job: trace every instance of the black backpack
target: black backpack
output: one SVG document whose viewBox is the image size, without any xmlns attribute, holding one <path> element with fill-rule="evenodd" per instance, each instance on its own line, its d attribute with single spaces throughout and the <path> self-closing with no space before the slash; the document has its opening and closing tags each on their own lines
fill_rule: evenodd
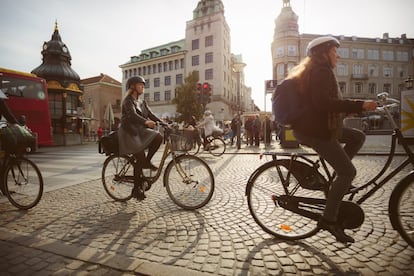
<svg viewBox="0 0 414 276">
<path fill-rule="evenodd" d="M 299 85 L 297 79 L 285 79 L 281 83 L 277 85 L 276 89 L 273 94 L 272 99 L 272 112 L 274 116 L 276 121 L 280 124 L 284 126 L 291 126 L 303 116 L 303 114 L 307 108 L 299 92 Z"/>
</svg>

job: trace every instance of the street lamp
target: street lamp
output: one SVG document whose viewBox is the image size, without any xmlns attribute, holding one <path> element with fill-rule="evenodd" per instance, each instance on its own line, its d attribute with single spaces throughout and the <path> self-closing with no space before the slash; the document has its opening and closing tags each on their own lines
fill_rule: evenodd
<svg viewBox="0 0 414 276">
<path fill-rule="evenodd" d="M 240 94 L 241 73 L 246 65 L 245 63 L 239 62 L 235 62 L 233 65 L 233 69 L 236 74 L 237 72 L 237 112 L 238 116 L 237 133 L 237 142 L 236 140 L 237 149 L 240 149 L 241 147 L 241 119 L 240 115 L 241 111 Z"/>
<path fill-rule="evenodd" d="M 413 88 L 413 83 L 414 79 L 410 76 L 405 80 L 405 85 L 407 90 L 409 90 Z"/>
</svg>

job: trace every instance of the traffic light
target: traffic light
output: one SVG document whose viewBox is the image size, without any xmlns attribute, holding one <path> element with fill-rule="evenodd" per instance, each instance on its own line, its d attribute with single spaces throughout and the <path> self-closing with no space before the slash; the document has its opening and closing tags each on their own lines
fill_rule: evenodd
<svg viewBox="0 0 414 276">
<path fill-rule="evenodd" d="M 204 97 L 206 102 L 209 103 L 211 102 L 211 95 L 212 95 L 211 91 L 211 87 L 209 83 L 205 82 L 203 84 L 203 91 Z"/>
</svg>

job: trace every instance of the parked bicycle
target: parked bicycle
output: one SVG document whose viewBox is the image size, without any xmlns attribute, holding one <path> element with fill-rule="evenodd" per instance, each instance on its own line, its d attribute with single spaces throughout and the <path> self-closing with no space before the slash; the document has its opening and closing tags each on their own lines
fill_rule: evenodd
<svg viewBox="0 0 414 276">
<path fill-rule="evenodd" d="M 207 143 L 203 145 L 202 139 L 198 139 L 194 138 L 194 134 L 193 136 L 190 131 L 184 131 L 187 133 L 184 135 L 188 136 L 186 148 L 188 153 L 192 155 L 194 155 L 198 154 L 202 150 L 207 151 L 214 156 L 220 156 L 224 154 L 226 150 L 226 144 L 224 140 L 221 135 L 211 135 L 206 138 Z"/>
<path fill-rule="evenodd" d="M 22 145 L 15 148 L 3 150 L 0 151 L 0 157 L 2 162 L 0 174 L 2 178 L 0 185 L 0 192 L 7 197 L 11 204 L 18 208 L 18 209 L 25 210 L 32 208 L 38 204 L 41 199 L 43 192 L 43 179 L 39 169 L 35 163 L 24 156 L 25 153 L 30 150 L 29 146 Z M 6 127 L 6 125 L 3 124 L 2 127 Z"/>
<path fill-rule="evenodd" d="M 302 154 L 292 154 L 290 158 L 277 158 L 284 154 L 273 153 L 264 154 L 272 156 L 272 160 L 264 164 L 254 171 L 247 182 L 246 193 L 249 210 L 255 221 L 266 232 L 276 237 L 286 240 L 294 240 L 306 238 L 315 234 L 320 230 L 316 224 L 320 218 L 325 207 L 326 196 L 335 176 L 329 169 L 326 162 L 320 156 L 315 162 Z M 338 216 L 338 222 L 346 229 L 355 229 L 361 226 L 364 221 L 364 213 L 360 205 L 368 199 L 398 173 L 411 164 L 414 165 L 414 155 L 402 133 L 393 118 L 389 110 L 390 106 L 395 106 L 399 101 L 388 98 L 388 93 L 382 93 L 377 96 L 384 110 L 394 129 L 392 136 L 390 152 L 383 168 L 367 183 L 358 187 L 351 188 L 341 205 Z M 414 171 L 411 172 L 397 183 L 391 194 L 388 205 L 389 217 L 392 225 L 409 245 L 414 246 Z M 391 163 L 395 154 L 397 139 L 407 155 L 406 159 L 390 172 L 385 174 Z M 393 101 L 393 104 L 386 104 Z"/>
<path fill-rule="evenodd" d="M 150 170 L 141 169 L 139 175 L 142 191 L 148 191 L 161 175 L 164 164 L 169 155 L 172 159 L 167 165 L 163 177 L 163 182 L 169 196 L 173 202 L 184 209 L 191 210 L 197 209 L 206 205 L 210 200 L 213 194 L 215 186 L 215 182 L 213 174 L 207 163 L 198 157 L 186 154 L 187 137 L 166 126 L 163 126 L 166 143 L 159 167 L 155 173 Z M 103 165 L 102 172 L 102 180 L 105 190 L 111 198 L 117 201 L 126 201 L 132 198 L 134 186 L 134 166 L 137 162 L 133 155 L 120 155 L 115 152 L 107 152 L 108 156 Z"/>
</svg>

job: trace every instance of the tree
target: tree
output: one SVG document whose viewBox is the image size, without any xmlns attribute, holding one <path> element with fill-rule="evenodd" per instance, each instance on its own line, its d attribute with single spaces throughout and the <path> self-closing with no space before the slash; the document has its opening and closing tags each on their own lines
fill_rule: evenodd
<svg viewBox="0 0 414 276">
<path fill-rule="evenodd" d="M 177 87 L 176 90 L 175 97 L 172 101 L 173 104 L 176 104 L 176 110 L 180 115 L 176 118 L 180 123 L 181 121 L 188 122 L 191 118 L 191 116 L 195 116 L 198 121 L 201 118 L 203 110 L 201 104 L 197 100 L 196 87 L 199 79 L 197 72 L 193 71 L 186 77 L 184 83 Z"/>
</svg>

